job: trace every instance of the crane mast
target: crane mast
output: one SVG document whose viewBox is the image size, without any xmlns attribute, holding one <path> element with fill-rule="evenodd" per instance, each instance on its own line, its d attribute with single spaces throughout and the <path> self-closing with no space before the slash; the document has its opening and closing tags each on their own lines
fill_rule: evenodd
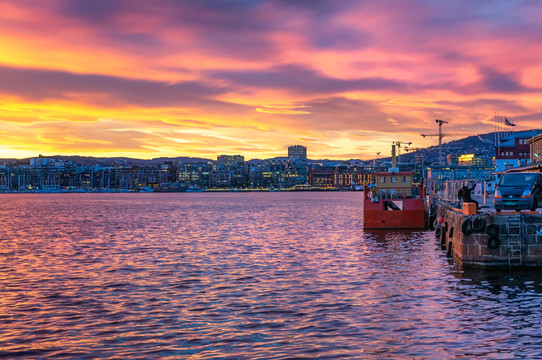
<svg viewBox="0 0 542 360">
<path fill-rule="evenodd" d="M 438 123 L 439 127 L 439 136 L 438 134 L 439 140 L 439 164 L 442 165 L 444 164 L 443 160 L 442 143 L 442 138 L 443 136 L 442 131 L 442 127 L 443 123 L 448 123 L 447 121 L 436 119 L 435 122 Z"/>
<path fill-rule="evenodd" d="M 439 130 L 438 134 L 421 134 L 421 136 L 425 138 L 427 136 L 438 136 L 439 140 L 439 165 L 443 165 L 444 163 L 443 158 L 442 143 L 442 139 L 445 135 L 442 132 L 442 125 L 444 124 L 448 124 L 448 122 L 443 120 L 437 119 L 435 119 L 435 121 L 438 125 L 439 126 Z"/>
</svg>

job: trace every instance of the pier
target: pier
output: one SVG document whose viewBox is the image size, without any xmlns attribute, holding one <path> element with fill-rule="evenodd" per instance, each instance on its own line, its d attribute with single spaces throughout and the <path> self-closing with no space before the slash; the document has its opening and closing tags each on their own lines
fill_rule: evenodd
<svg viewBox="0 0 542 360">
<path fill-rule="evenodd" d="M 474 203 L 464 203 L 460 205 L 451 201 L 455 188 L 447 190 L 445 195 L 439 199 L 433 198 L 431 205 L 433 215 L 431 219 L 435 219 L 435 236 L 449 257 L 454 259 L 464 267 L 542 267 L 542 212 L 540 208 L 535 211 L 508 211 L 496 212 L 492 205 L 492 198 L 486 200 L 486 204 L 477 212 L 470 207 Z M 482 199 L 478 198 L 480 204 Z"/>
</svg>

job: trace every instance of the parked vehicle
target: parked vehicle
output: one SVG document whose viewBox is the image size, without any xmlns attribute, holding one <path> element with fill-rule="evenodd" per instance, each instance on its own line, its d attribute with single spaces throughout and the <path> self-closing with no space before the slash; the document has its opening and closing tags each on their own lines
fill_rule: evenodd
<svg viewBox="0 0 542 360">
<path fill-rule="evenodd" d="M 542 173 L 526 172 L 519 172 L 517 173 L 504 173 L 500 178 L 495 191 L 494 206 L 497 212 L 504 210 L 525 210 L 529 209 L 534 211 L 542 202 Z"/>
</svg>

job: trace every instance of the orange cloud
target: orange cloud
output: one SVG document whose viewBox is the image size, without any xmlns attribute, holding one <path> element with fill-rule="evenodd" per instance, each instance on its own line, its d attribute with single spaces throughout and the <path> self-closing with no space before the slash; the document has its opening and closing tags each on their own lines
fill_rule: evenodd
<svg viewBox="0 0 542 360">
<path fill-rule="evenodd" d="M 282 156 L 288 145 L 301 143 L 309 147 L 310 157 L 344 158 L 349 157 L 372 158 L 377 151 L 388 153 L 390 141 L 411 141 L 419 147 L 434 145 L 434 138 L 421 139 L 420 132 L 436 132 L 435 117 L 450 121 L 445 130 L 450 133 L 483 133 L 493 131 L 492 115 L 498 111 L 516 120 L 518 130 L 540 127 L 541 111 L 540 106 L 542 67 L 538 37 L 542 24 L 539 10 L 526 2 L 486 4 L 480 2 L 436 3 L 429 7 L 422 1 L 351 2 L 319 1 L 308 7 L 297 2 L 241 2 L 231 3 L 158 0 L 154 1 L 107 2 L 21 1 L 6 0 L 0 6 L 0 130 L 3 139 L 0 153 L 20 157 L 45 153 L 93 155 L 130 155 L 147 158 L 159 156 L 209 156 L 242 151 L 247 158 Z"/>
</svg>

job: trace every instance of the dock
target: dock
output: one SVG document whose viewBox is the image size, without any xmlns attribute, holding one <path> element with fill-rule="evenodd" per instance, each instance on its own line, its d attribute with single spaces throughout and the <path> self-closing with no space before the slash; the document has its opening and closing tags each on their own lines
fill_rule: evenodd
<svg viewBox="0 0 542 360">
<path fill-rule="evenodd" d="M 505 211 L 497 212 L 493 207 L 493 201 L 492 194 L 480 194 L 472 197 L 481 205 L 477 212 L 474 203 L 459 203 L 457 199 L 458 182 L 448 181 L 443 194 L 428 198 L 428 205 L 431 209 L 430 228 L 434 229 L 436 238 L 448 257 L 452 258 L 464 267 L 542 267 L 542 207 L 533 212 L 528 210 L 516 211 Z"/>
<path fill-rule="evenodd" d="M 459 209 L 451 207 L 439 206 L 436 214 L 443 219 L 443 223 L 435 229 L 435 234 L 442 247 L 446 250 L 447 256 L 452 257 L 460 264 L 465 267 L 542 267 L 542 235 L 542 211 L 503 212 L 499 213 L 489 211 L 481 212 L 475 215 L 466 215 Z"/>
</svg>

